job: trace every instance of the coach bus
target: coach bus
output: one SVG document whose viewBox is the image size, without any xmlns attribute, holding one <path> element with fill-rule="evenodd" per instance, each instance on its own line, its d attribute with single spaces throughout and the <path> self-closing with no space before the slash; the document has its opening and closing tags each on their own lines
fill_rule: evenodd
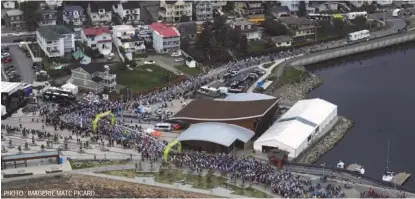
<svg viewBox="0 0 415 199">
<path fill-rule="evenodd" d="M 70 92 L 61 89 L 53 88 L 55 89 L 50 89 L 46 91 L 45 92 L 43 95 L 44 100 L 45 100 L 49 101 L 54 102 L 72 101 L 76 99 L 74 95 Z"/>
</svg>

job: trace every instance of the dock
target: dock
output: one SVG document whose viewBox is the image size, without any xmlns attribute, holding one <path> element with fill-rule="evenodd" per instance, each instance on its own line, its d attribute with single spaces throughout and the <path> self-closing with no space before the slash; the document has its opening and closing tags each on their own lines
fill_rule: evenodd
<svg viewBox="0 0 415 199">
<path fill-rule="evenodd" d="M 359 172 L 362 167 L 361 165 L 357 164 L 352 164 L 348 165 L 346 169 L 350 171 Z"/>
<path fill-rule="evenodd" d="M 395 175 L 393 176 L 395 177 L 393 177 L 391 182 L 395 184 L 400 186 L 402 185 L 410 178 L 411 174 L 403 172 L 404 173 L 399 173 Z"/>
</svg>

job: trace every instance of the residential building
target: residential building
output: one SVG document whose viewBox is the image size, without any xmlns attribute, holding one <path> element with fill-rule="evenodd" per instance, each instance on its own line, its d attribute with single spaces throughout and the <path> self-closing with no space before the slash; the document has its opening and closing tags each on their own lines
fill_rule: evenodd
<svg viewBox="0 0 415 199">
<path fill-rule="evenodd" d="M 70 28 L 66 26 L 62 25 L 56 25 L 54 26 L 42 26 L 37 29 L 36 34 L 37 42 L 40 47 L 48 57 L 61 57 L 65 55 L 65 53 L 71 53 L 75 48 L 75 36 L 74 31 Z"/>
<path fill-rule="evenodd" d="M 262 1 L 237 1 L 239 2 L 235 2 L 235 8 L 234 10 L 242 16 L 256 15 L 260 14 L 264 14 L 264 10 L 263 6 Z"/>
<path fill-rule="evenodd" d="M 166 24 L 158 23 L 154 23 L 150 25 L 150 27 L 153 31 L 152 35 L 153 37 L 153 47 L 157 53 L 171 53 L 178 52 L 180 49 L 180 34 L 175 27 Z"/>
<path fill-rule="evenodd" d="M 164 21 L 169 22 L 179 22 L 182 16 L 186 16 L 189 17 L 191 21 L 192 19 L 193 12 L 192 11 L 193 7 L 193 3 L 192 1 L 178 0 L 177 1 L 173 0 L 174 1 L 166 0 L 161 0 L 160 3 L 160 15 L 163 19 Z"/>
<path fill-rule="evenodd" d="M 223 7 L 227 5 L 227 0 L 211 0 L 212 4 L 214 9 L 221 11 L 223 10 Z"/>
<path fill-rule="evenodd" d="M 3 8 L 8 9 L 15 9 L 16 3 L 16 1 L 2 1 Z"/>
<path fill-rule="evenodd" d="M 180 34 L 181 39 L 187 39 L 190 43 L 194 43 L 196 40 L 197 30 L 197 26 L 195 22 L 184 22 L 182 23 L 178 23 L 176 26 L 176 27 Z"/>
<path fill-rule="evenodd" d="M 127 53 L 136 53 L 140 54 L 146 52 L 145 40 L 141 37 L 136 34 L 136 29 L 131 25 L 119 25 L 117 26 L 113 26 L 112 32 L 113 34 L 113 42 L 117 47 L 118 48 L 122 49 Z"/>
<path fill-rule="evenodd" d="M 7 28 L 14 30 L 19 30 L 26 29 L 27 25 L 25 19 L 24 21 L 23 11 L 22 11 L 18 9 L 16 9 L 12 10 L 6 11 L 6 13 L 3 18 L 4 18 L 5 24 Z"/>
<path fill-rule="evenodd" d="M 45 26 L 52 25 L 56 25 L 57 15 L 57 11 L 55 10 L 50 9 L 46 9 L 44 10 L 40 10 L 37 14 L 38 18 L 37 22 L 39 26 Z"/>
<path fill-rule="evenodd" d="M 197 21 L 205 21 L 212 20 L 213 18 L 213 5 L 212 1 L 208 0 L 198 0 L 200 1 L 195 1 L 193 5 L 193 18 Z"/>
<path fill-rule="evenodd" d="M 149 25 L 137 25 L 139 26 L 135 27 L 135 31 L 137 36 L 143 39 L 147 43 L 152 43 L 152 30 L 147 26 Z"/>
<path fill-rule="evenodd" d="M 113 10 L 122 24 L 138 24 L 140 21 L 140 5 L 138 1 L 129 1 L 127 2 L 120 2 L 113 5 Z"/>
<path fill-rule="evenodd" d="M 97 27 L 95 28 L 85 28 L 81 31 L 81 35 L 82 41 L 86 43 L 87 46 L 94 50 L 98 50 L 99 53 L 105 55 L 109 55 L 112 51 L 112 36 L 111 36 L 109 28 L 105 27 Z"/>
<path fill-rule="evenodd" d="M 391 5 L 393 2 L 393 0 L 376 0 L 376 2 L 377 4 L 382 6 Z"/>
<path fill-rule="evenodd" d="M 270 16 L 271 14 L 273 18 L 278 18 L 284 16 L 289 16 L 291 14 L 289 9 L 288 6 L 275 6 L 271 8 L 269 14 L 270 12 Z"/>
<path fill-rule="evenodd" d="M 303 17 L 295 17 L 289 16 L 291 17 L 282 17 L 278 19 L 278 20 L 290 30 L 291 35 L 293 38 L 310 36 L 315 34 L 315 31 L 316 27 L 313 21 L 307 18 Z"/>
<path fill-rule="evenodd" d="M 93 25 L 104 25 L 108 24 L 112 22 L 112 14 L 113 10 L 112 8 L 113 4 L 112 2 L 100 1 L 99 2 L 95 1 L 91 1 L 88 5 L 87 11 L 89 18 L 89 19 Z"/>
<path fill-rule="evenodd" d="M 272 42 L 276 44 L 274 45 L 277 47 L 290 47 L 292 45 L 293 39 L 291 37 L 282 35 L 283 36 L 277 36 L 271 37 Z"/>
<path fill-rule="evenodd" d="M 329 13 L 338 11 L 341 7 L 341 4 L 340 4 L 336 2 L 325 2 L 323 3 L 315 1 L 313 1 L 308 4 L 308 12 L 309 14 L 312 13 L 329 12 Z"/>
<path fill-rule="evenodd" d="M 262 35 L 262 29 L 258 27 L 253 23 L 241 18 L 242 19 L 236 19 L 230 22 L 230 27 L 234 29 L 238 29 L 245 34 L 245 35 L 249 42 L 249 40 L 257 40 L 261 39 Z"/>
<path fill-rule="evenodd" d="M 58 7 L 62 6 L 63 0 L 45 0 L 45 2 L 49 8 L 50 9 L 54 9 Z"/>
<path fill-rule="evenodd" d="M 63 20 L 66 24 L 70 24 L 78 26 L 83 25 L 83 24 L 86 19 L 86 15 L 84 10 L 81 6 L 77 5 L 66 5 L 64 6 L 63 7 Z"/>
<path fill-rule="evenodd" d="M 91 64 L 83 65 L 81 64 L 71 70 L 71 79 L 68 81 L 82 89 L 96 93 L 102 93 L 106 87 L 109 91 L 116 90 L 116 74 L 111 74 L 109 66 L 101 63 L 89 63 Z"/>
</svg>

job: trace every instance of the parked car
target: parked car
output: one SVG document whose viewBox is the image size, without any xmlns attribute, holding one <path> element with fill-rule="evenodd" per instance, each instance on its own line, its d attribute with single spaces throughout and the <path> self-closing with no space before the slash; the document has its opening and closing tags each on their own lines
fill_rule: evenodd
<svg viewBox="0 0 415 199">
<path fill-rule="evenodd" d="M 180 57 L 181 56 L 181 52 L 179 51 L 177 52 L 175 52 L 170 55 L 173 57 Z"/>
<path fill-rule="evenodd" d="M 7 63 L 13 62 L 11 61 L 13 60 L 9 57 L 5 57 L 7 58 L 2 58 L 2 62 Z"/>
<path fill-rule="evenodd" d="M 179 58 L 173 61 L 177 62 L 181 62 L 185 60 L 183 58 Z"/>
<path fill-rule="evenodd" d="M 264 75 L 266 72 L 263 70 L 256 68 L 258 69 L 254 69 L 253 72 L 254 73 L 256 73 L 258 75 Z"/>
<path fill-rule="evenodd" d="M 145 61 L 144 64 L 148 65 L 155 64 L 155 61 L 151 60 L 147 60 L 149 61 Z"/>
</svg>

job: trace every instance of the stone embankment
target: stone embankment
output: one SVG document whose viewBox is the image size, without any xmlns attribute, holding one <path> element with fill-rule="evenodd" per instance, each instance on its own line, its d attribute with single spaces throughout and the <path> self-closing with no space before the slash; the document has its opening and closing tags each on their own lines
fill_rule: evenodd
<svg viewBox="0 0 415 199">
<path fill-rule="evenodd" d="M 317 161 L 320 157 L 333 148 L 334 148 L 337 143 L 342 140 L 345 135 L 348 131 L 353 126 L 353 122 L 345 117 L 339 116 L 337 124 L 325 135 L 320 139 L 315 141 L 315 143 L 311 145 L 301 154 L 295 159 L 295 162 L 300 163 L 307 164 L 311 164 Z"/>
</svg>

